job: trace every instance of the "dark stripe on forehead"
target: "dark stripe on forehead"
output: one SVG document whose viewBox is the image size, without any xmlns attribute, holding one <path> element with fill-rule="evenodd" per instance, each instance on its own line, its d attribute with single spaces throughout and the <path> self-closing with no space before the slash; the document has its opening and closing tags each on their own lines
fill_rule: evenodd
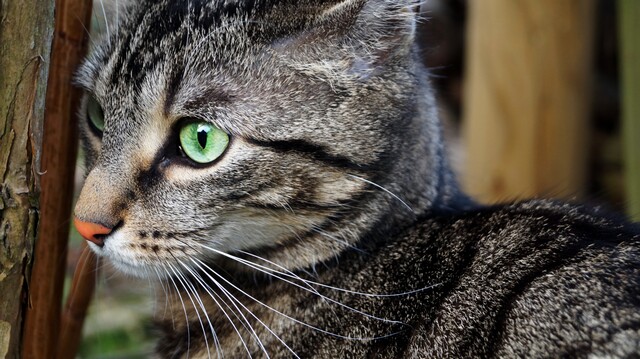
<svg viewBox="0 0 640 359">
<path fill-rule="evenodd" d="M 111 84 L 116 85 L 121 79 L 120 75 L 123 64 L 128 59 L 127 54 L 133 52 L 134 49 L 130 48 L 132 44 L 131 43 L 136 33 L 131 27 L 133 27 L 133 24 L 141 24 L 145 18 L 147 13 L 146 11 L 138 11 L 135 15 L 130 18 L 128 23 L 124 27 L 129 31 L 122 31 L 127 34 L 125 38 L 120 42 L 119 47 L 114 53 L 113 56 L 117 56 L 117 61 L 114 66 L 111 75 Z"/>
<path fill-rule="evenodd" d="M 186 0 L 146 0 L 130 6 L 131 12 L 119 33 L 124 35 L 113 50 L 117 59 L 109 79 L 112 85 L 120 83 L 138 83 L 162 61 L 171 62 L 170 67 L 183 66 L 184 51 L 187 43 L 212 33 L 227 22 L 246 25 L 228 31 L 239 31 L 254 41 L 269 43 L 283 36 L 287 36 L 298 32 L 314 21 L 314 16 L 330 6 L 337 4 L 342 0 L 242 0 L 236 1 Z M 210 40 L 218 46 L 224 46 L 225 36 L 221 31 L 218 37 Z M 111 38 L 114 43 L 118 40 L 119 35 Z M 231 52 L 227 51 L 227 55 L 232 56 Z M 221 58 L 223 62 L 230 59 Z M 237 41 L 233 46 L 238 47 Z"/>
<path fill-rule="evenodd" d="M 153 69 L 157 64 L 168 56 L 176 53 L 175 47 L 182 46 L 186 38 L 186 30 L 181 28 L 183 22 L 187 15 L 187 6 L 179 7 L 174 6 L 171 12 L 164 12 L 160 5 L 153 5 L 139 12 L 143 15 L 135 26 L 139 26 L 133 38 L 128 38 L 129 43 L 123 43 L 121 50 L 121 60 L 114 70 L 114 76 L 111 82 L 125 81 L 138 83 L 143 79 L 147 72 Z M 159 48 L 165 38 L 172 38 L 170 48 Z"/>
<path fill-rule="evenodd" d="M 169 56 L 174 56 L 171 65 L 175 68 L 182 65 L 183 56 L 179 55 L 190 40 L 190 36 L 196 31 L 213 27 L 219 23 L 222 16 L 233 16 L 236 11 L 235 7 L 230 11 L 217 11 L 207 10 L 208 2 L 200 0 L 176 1 L 166 0 L 160 1 L 155 0 L 143 2 L 137 5 L 137 10 L 126 25 L 128 35 L 120 45 L 118 52 L 118 61 L 114 67 L 111 79 L 111 84 L 115 85 L 120 82 L 139 82 L 143 79 L 147 72 L 152 70 L 159 63 Z M 163 48 L 161 45 L 165 39 L 169 39 Z"/>
<path fill-rule="evenodd" d="M 314 159 L 330 166 L 345 169 L 352 169 L 360 171 L 366 171 L 370 169 L 370 165 L 357 163 L 346 157 L 329 153 L 324 147 L 304 140 L 265 141 L 250 139 L 246 140 L 252 144 L 263 147 L 267 147 L 279 152 L 293 152 L 308 155 Z"/>
</svg>

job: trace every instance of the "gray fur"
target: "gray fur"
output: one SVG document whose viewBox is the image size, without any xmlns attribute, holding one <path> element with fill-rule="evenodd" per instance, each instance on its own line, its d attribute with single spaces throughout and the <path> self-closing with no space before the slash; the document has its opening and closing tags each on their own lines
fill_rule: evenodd
<svg viewBox="0 0 640 359">
<path fill-rule="evenodd" d="M 433 94 L 413 44 L 417 5 L 410 0 L 198 1 L 135 1 L 118 10 L 121 19 L 79 70 L 78 83 L 103 106 L 107 122 L 101 139 L 91 131 L 85 118 L 81 127 L 90 171 L 75 211 L 78 218 L 116 228 L 102 247 L 90 246 L 128 274 L 157 277 L 168 294 L 170 310 L 163 316 L 165 293 L 160 293 L 158 357 L 240 357 L 355 357 L 481 357 L 632 356 L 640 350 L 639 228 L 588 208 L 545 201 L 533 201 L 489 208 L 474 206 L 459 190 L 448 167 Z M 180 156 L 175 139 L 176 128 L 187 117 L 211 122 L 231 135 L 233 141 L 222 158 L 210 166 L 194 167 Z"/>
</svg>

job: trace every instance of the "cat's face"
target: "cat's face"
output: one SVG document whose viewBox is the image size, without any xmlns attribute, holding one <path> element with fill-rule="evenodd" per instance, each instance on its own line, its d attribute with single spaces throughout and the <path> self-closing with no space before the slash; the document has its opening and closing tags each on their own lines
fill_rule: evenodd
<svg viewBox="0 0 640 359">
<path fill-rule="evenodd" d="M 89 172 L 74 214 L 81 221 L 99 224 L 112 230 L 100 246 L 91 243 L 92 249 L 128 273 L 147 276 L 173 262 L 173 269 L 234 251 L 267 249 L 281 251 L 306 240 L 308 263 L 324 258 L 357 238 L 356 228 L 368 226 L 352 214 L 371 191 L 370 182 L 382 176 L 394 150 L 403 139 L 394 119 L 402 117 L 401 99 L 412 91 L 413 80 L 404 67 L 413 22 L 411 9 L 398 2 L 370 1 L 249 1 L 232 4 L 222 1 L 143 1 L 122 10 L 119 30 L 111 21 L 111 34 L 79 70 L 79 83 L 87 90 L 81 111 L 81 130 Z M 397 86 L 404 81 L 406 89 Z"/>
</svg>

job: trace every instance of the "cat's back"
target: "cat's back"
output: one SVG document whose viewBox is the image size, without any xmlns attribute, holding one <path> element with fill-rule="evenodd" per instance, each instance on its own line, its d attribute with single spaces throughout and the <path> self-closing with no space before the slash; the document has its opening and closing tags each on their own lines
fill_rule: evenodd
<svg viewBox="0 0 640 359">
<path fill-rule="evenodd" d="M 594 209 L 549 201 L 530 201 L 516 204 L 482 209 L 452 216 L 436 216 L 424 220 L 405 235 L 398 249 L 411 253 L 414 258 L 405 258 L 406 262 L 418 264 L 417 273 L 439 273 L 439 288 L 425 297 L 425 314 L 413 330 L 407 351 L 413 356 L 473 357 L 477 356 L 582 357 L 590 354 L 619 357 L 637 355 L 640 349 L 640 230 L 623 220 L 605 215 Z"/>
</svg>

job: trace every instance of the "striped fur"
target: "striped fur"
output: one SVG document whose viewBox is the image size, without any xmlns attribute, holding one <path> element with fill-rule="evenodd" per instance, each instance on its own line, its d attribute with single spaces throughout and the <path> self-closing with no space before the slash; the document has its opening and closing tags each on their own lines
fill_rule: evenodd
<svg viewBox="0 0 640 359">
<path fill-rule="evenodd" d="M 157 278 L 160 285 L 157 321 L 161 334 L 156 353 L 161 358 L 236 357 L 485 357 L 630 356 L 640 349 L 640 260 L 638 227 L 588 208 L 545 201 L 534 201 L 487 208 L 474 205 L 460 192 L 448 167 L 433 94 L 413 44 L 417 5 L 411 0 L 262 0 L 232 1 L 142 0 L 118 6 L 115 19 L 108 22 L 110 30 L 78 71 L 78 83 L 101 104 L 105 113 L 105 131 L 100 137 L 83 117 L 81 129 L 89 173 L 76 208 L 77 217 L 116 228 L 102 247 L 90 246 L 121 270 L 136 276 Z M 194 165 L 179 154 L 177 133 L 187 117 L 211 122 L 231 135 L 231 143 L 224 155 L 210 166 Z"/>
</svg>

